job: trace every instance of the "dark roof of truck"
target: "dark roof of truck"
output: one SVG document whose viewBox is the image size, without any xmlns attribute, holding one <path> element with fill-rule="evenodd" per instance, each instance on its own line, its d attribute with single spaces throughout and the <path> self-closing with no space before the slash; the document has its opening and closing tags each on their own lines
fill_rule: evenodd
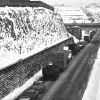
<svg viewBox="0 0 100 100">
<path fill-rule="evenodd" d="M 51 6 L 41 1 L 37 1 L 23 0 L 0 0 L 0 7 L 6 7 L 4 6 L 13 7 L 43 7 L 48 9 L 54 11 L 54 7 Z"/>
</svg>

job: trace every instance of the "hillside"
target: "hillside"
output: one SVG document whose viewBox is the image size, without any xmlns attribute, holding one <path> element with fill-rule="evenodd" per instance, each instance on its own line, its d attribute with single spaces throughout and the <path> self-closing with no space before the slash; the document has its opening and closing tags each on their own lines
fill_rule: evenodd
<svg viewBox="0 0 100 100">
<path fill-rule="evenodd" d="M 86 8 L 100 8 L 100 4 L 94 3 L 87 5 Z"/>
<path fill-rule="evenodd" d="M 60 16 L 52 11 L 49 10 L 41 7 L 36 8 L 34 7 L 1 7 L 0 10 L 0 61 L 1 63 L 0 63 L 1 67 L 7 65 L 8 65 L 14 61 L 12 60 L 16 61 L 20 59 L 22 59 L 23 55 L 29 54 L 27 53 L 33 52 L 33 53 L 46 48 L 47 46 L 51 45 L 60 40 L 66 38 L 70 37 L 69 36 L 66 31 L 62 20 Z M 8 62 L 6 63 L 2 63 L 6 61 Z"/>
</svg>

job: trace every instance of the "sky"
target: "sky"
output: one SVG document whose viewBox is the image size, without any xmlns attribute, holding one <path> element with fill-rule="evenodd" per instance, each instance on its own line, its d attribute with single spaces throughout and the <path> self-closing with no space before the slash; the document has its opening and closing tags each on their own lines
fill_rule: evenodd
<svg viewBox="0 0 100 100">
<path fill-rule="evenodd" d="M 83 6 L 93 3 L 99 3 L 100 5 L 100 0 L 40 0 L 43 1 L 48 4 L 53 5 L 57 4 L 58 5 L 65 4 L 63 5 L 68 5 L 77 6 L 75 7 L 79 6 Z M 32 1 L 33 0 L 31 0 L 31 1 Z"/>
</svg>

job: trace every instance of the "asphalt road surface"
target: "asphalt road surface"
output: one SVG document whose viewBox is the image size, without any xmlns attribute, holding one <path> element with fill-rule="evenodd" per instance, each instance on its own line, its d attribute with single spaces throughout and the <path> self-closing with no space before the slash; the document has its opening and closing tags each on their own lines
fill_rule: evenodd
<svg viewBox="0 0 100 100">
<path fill-rule="evenodd" d="M 95 63 L 94 63 L 97 56 L 97 51 L 99 47 L 98 46 L 93 44 L 94 45 L 89 45 L 85 48 L 84 52 L 80 52 L 81 54 L 81 55 L 76 57 L 75 59 L 71 61 L 71 66 L 69 66 L 69 68 L 65 70 L 65 71 L 59 78 L 55 83 L 45 95 L 41 100 L 83 100 L 81 99 L 85 97 L 83 95 L 85 90 L 86 90 L 87 85 L 89 82 L 91 75 L 93 71 L 93 66 L 94 68 Z M 96 100 L 94 99 L 89 99 L 90 100 Z M 89 100 L 87 99 L 83 99 L 84 100 Z M 100 100 L 99 98 L 98 100 Z"/>
<path fill-rule="evenodd" d="M 82 100 L 100 100 L 100 47 L 98 53 L 98 54 L 94 64 L 93 66 L 93 70 L 92 70 L 88 84 L 84 94 Z"/>
<path fill-rule="evenodd" d="M 62 73 L 56 82 L 52 81 L 49 81 L 45 82 L 45 84 L 46 88 L 44 92 L 40 93 L 39 95 L 34 98 L 29 99 L 32 100 L 100 100 L 99 97 L 100 97 L 99 93 L 100 93 L 99 89 L 100 87 L 99 85 L 100 81 L 99 82 L 100 78 L 99 74 L 100 68 L 99 69 L 100 61 L 100 50 L 97 49 L 99 48 L 98 46 L 93 44 L 94 45 L 89 45 L 89 49 L 87 45 L 86 48 L 84 51 L 85 52 L 80 52 L 70 63 L 68 68 Z M 32 97 L 34 92 L 32 88 L 31 89 L 31 86 L 29 90 L 32 90 L 30 94 L 30 91 L 29 92 L 29 95 L 28 92 L 24 93 L 24 98 L 26 93 L 26 98 L 27 96 L 27 94 L 30 98 L 31 95 Z M 18 100 L 22 100 L 20 99 L 15 99 Z M 97 52 L 98 50 L 98 54 L 97 56 Z"/>
</svg>

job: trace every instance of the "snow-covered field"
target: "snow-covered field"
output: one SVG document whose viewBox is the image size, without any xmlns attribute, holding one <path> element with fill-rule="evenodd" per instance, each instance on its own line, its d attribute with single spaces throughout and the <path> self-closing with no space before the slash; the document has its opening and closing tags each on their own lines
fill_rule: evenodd
<svg viewBox="0 0 100 100">
<path fill-rule="evenodd" d="M 91 19 L 90 21 L 89 18 L 86 14 L 81 8 L 68 6 L 55 6 L 55 11 L 60 14 L 62 18 L 64 21 L 64 23 L 91 23 Z M 88 8 L 86 9 L 85 7 L 83 8 L 87 10 L 87 12 L 93 13 L 94 16 L 97 14 L 98 17 L 97 18 L 100 16 L 100 8 Z M 97 22 L 99 20 L 95 21 Z M 93 15 L 92 17 L 94 18 Z M 100 23 L 100 20 L 99 21 Z"/>
</svg>

